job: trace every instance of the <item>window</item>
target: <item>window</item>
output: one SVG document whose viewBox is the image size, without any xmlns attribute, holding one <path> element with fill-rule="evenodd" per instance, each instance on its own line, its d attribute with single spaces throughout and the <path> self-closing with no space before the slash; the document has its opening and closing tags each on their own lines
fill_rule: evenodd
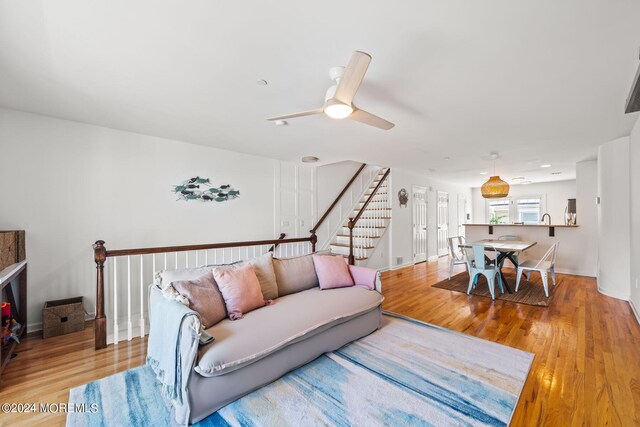
<svg viewBox="0 0 640 427">
<path fill-rule="evenodd" d="M 488 213 L 489 223 L 494 224 L 505 224 L 510 223 L 510 208 L 511 200 L 507 198 L 503 199 L 500 199 L 488 201 Z"/>
<path fill-rule="evenodd" d="M 518 222 L 521 222 L 525 224 L 540 224 L 541 208 L 541 198 L 537 197 L 537 198 L 518 199 L 517 204 L 517 214 Z"/>
</svg>

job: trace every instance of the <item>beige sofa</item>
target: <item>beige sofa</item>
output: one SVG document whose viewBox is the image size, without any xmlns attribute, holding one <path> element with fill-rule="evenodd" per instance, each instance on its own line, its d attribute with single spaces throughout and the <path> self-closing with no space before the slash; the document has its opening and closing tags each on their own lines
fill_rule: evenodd
<svg viewBox="0 0 640 427">
<path fill-rule="evenodd" d="M 169 401 L 176 422 L 183 424 L 198 422 L 227 404 L 256 389 L 313 360 L 323 354 L 337 349 L 376 330 L 380 325 L 382 296 L 380 292 L 380 281 L 376 280 L 376 291 L 357 286 L 324 290 L 317 287 L 317 277 L 313 287 L 279 297 L 272 304 L 245 314 L 243 319 L 233 321 L 226 319 L 206 330 L 216 340 L 206 345 L 199 345 L 200 324 L 199 315 L 190 315 L 188 307 L 182 307 L 182 320 L 179 341 L 175 346 L 179 356 L 180 395 Z M 157 285 L 151 287 L 149 302 L 150 308 L 149 312 L 164 313 L 175 311 L 179 302 L 166 299 Z M 169 322 L 181 319 L 169 319 L 165 316 L 151 316 L 150 336 Z M 315 271 L 308 271 L 309 267 L 303 267 L 307 271 L 298 271 L 301 278 L 315 276 Z M 280 276 L 281 282 L 290 281 L 291 277 Z M 199 272 L 195 271 L 190 274 L 195 277 Z"/>
</svg>

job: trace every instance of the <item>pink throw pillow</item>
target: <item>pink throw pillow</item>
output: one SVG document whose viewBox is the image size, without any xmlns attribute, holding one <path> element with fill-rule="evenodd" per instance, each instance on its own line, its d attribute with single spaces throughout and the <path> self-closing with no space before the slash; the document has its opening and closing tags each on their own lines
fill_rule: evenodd
<svg viewBox="0 0 640 427">
<path fill-rule="evenodd" d="M 229 318 L 233 320 L 241 319 L 246 313 L 271 303 L 271 301 L 265 301 L 260 286 L 257 276 L 254 269 L 249 263 L 235 269 L 217 268 L 213 270 L 213 274 L 225 302 Z"/>
<path fill-rule="evenodd" d="M 354 282 L 349 272 L 348 266 L 342 256 L 315 255 L 314 253 L 313 258 L 314 268 L 318 277 L 319 283 L 321 289 L 329 289 L 354 286 Z"/>
<path fill-rule="evenodd" d="M 371 290 L 375 290 L 375 286 L 378 273 L 378 271 L 374 269 L 364 267 L 356 266 L 349 265 L 348 267 L 354 282 L 356 286 L 365 288 Z"/>
</svg>

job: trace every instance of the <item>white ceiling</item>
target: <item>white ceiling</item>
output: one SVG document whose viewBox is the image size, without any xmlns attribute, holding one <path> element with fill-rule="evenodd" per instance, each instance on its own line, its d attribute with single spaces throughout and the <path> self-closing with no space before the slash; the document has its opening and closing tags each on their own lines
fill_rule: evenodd
<svg viewBox="0 0 640 427">
<path fill-rule="evenodd" d="M 501 153 L 496 172 L 505 178 L 522 175 L 534 182 L 575 177 L 575 162 L 594 157 L 597 144 L 628 134 L 638 114 L 623 115 L 624 104 L 638 63 L 640 2 L 632 0 L 421 1 L 248 1 L 68 0 L 44 1 L 0 0 L 0 106 L 296 162 L 304 155 L 316 155 L 325 163 L 349 159 L 409 169 L 474 187 L 485 179 L 479 172 L 492 170 L 489 151 Z M 345 65 L 354 49 L 368 52 L 374 58 L 355 101 L 361 107 L 396 123 L 391 131 L 383 131 L 357 123 L 314 116 L 290 120 L 290 126 L 276 127 L 265 117 L 319 107 L 330 84 L 327 71 L 334 65 Z M 268 80 L 267 86 L 256 85 L 258 79 Z M 540 169 L 542 162 L 554 165 L 549 169 Z"/>
</svg>

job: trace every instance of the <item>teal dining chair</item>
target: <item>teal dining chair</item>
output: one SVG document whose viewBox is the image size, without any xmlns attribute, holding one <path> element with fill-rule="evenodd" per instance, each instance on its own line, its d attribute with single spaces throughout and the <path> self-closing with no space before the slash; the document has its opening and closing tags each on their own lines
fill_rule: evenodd
<svg viewBox="0 0 640 427">
<path fill-rule="evenodd" d="M 467 265 L 469 272 L 469 284 L 467 294 L 469 295 L 472 289 L 476 287 L 480 274 L 486 278 L 492 299 L 495 299 L 495 284 L 497 280 L 501 292 L 504 292 L 499 266 L 496 265 L 495 258 L 497 258 L 498 252 L 496 248 L 490 245 L 478 244 L 474 244 L 469 248 L 465 248 L 464 254 L 467 259 Z M 493 252 L 495 255 L 493 260 L 485 256 L 485 252 Z"/>
</svg>

